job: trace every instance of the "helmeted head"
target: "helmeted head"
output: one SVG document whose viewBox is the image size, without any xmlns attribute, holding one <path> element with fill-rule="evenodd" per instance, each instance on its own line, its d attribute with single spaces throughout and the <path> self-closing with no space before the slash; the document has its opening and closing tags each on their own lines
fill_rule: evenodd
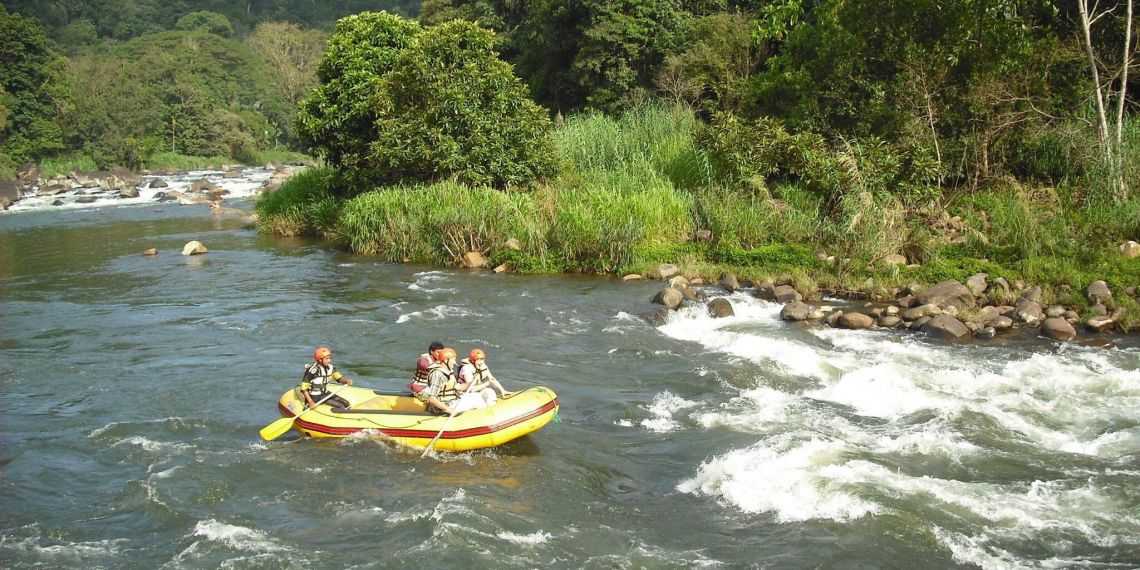
<svg viewBox="0 0 1140 570">
<path fill-rule="evenodd" d="M 457 357 L 457 353 L 454 348 L 449 347 L 445 347 L 441 352 L 443 356 L 443 361 L 450 362 L 454 362 Z"/>
<path fill-rule="evenodd" d="M 318 362 L 322 362 L 326 359 L 331 359 L 332 355 L 332 351 L 328 347 L 322 346 L 318 346 L 314 351 L 313 356 L 314 360 Z"/>
<path fill-rule="evenodd" d="M 472 363 L 476 363 L 479 361 L 485 360 L 486 356 L 484 351 L 481 349 L 472 349 L 468 355 L 468 360 Z"/>
</svg>

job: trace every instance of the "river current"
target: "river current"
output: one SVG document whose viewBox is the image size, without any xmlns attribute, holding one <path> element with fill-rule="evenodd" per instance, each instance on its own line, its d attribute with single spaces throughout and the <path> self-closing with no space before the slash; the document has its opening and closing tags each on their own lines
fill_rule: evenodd
<svg viewBox="0 0 1140 570">
<path fill-rule="evenodd" d="M 0 214 L 0 565 L 7 568 L 790 568 L 1140 568 L 1140 343 L 1125 336 L 1110 346 L 1060 345 L 1027 337 L 953 346 L 908 334 L 808 328 L 779 321 L 778 306 L 741 293 L 726 295 L 737 316 L 712 320 L 700 306 L 680 310 L 659 328 L 641 319 L 656 284 L 592 277 L 499 274 L 388 264 L 338 251 L 318 242 L 267 237 L 201 206 L 135 205 Z M 403 387 L 416 356 L 435 338 L 462 350 L 485 347 L 489 364 L 508 389 L 544 384 L 559 393 L 561 421 L 496 450 L 426 457 L 367 436 L 320 442 L 289 435 L 265 444 L 256 432 L 278 417 L 274 401 L 295 383 L 316 344 L 331 345 L 336 364 L 358 384 L 391 391 Z M 192 238 L 206 243 L 209 254 L 183 258 L 178 250 Z"/>
</svg>

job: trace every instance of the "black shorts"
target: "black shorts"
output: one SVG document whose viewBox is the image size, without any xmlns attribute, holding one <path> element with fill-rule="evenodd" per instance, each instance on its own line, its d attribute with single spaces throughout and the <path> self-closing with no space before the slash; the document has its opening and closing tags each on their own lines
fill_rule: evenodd
<svg viewBox="0 0 1140 570">
<path fill-rule="evenodd" d="M 348 408 L 350 404 L 348 401 L 337 395 L 333 395 L 323 402 L 334 408 Z M 310 394 L 310 396 L 315 404 L 320 403 L 328 394 L 324 394 L 317 396 Z"/>
</svg>

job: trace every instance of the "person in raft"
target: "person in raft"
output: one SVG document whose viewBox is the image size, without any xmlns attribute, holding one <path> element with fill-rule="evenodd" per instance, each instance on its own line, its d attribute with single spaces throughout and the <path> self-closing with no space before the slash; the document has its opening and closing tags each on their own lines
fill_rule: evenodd
<svg viewBox="0 0 1140 570">
<path fill-rule="evenodd" d="M 427 387 L 429 383 L 429 371 L 435 360 L 435 353 L 445 347 L 440 341 L 433 341 L 430 344 L 427 352 L 420 355 L 417 359 L 413 375 L 408 387 L 412 394 L 416 395 Z"/>
<path fill-rule="evenodd" d="M 472 403 L 467 405 L 475 408 L 489 406 L 495 403 L 499 397 L 506 396 L 512 393 L 506 391 L 493 375 L 486 363 L 486 353 L 481 349 L 472 349 L 467 358 L 462 360 L 458 377 L 460 389 L 463 393 L 462 399 L 466 401 L 471 399 Z"/>
<path fill-rule="evenodd" d="M 332 363 L 332 351 L 327 347 L 321 346 L 316 348 L 313 354 L 314 361 L 305 366 L 300 385 L 300 390 L 308 408 L 313 408 L 330 393 L 329 386 L 330 382 L 335 382 L 346 385 L 352 385 L 352 381 L 337 371 Z M 327 401 L 332 407 L 349 407 L 349 402 L 337 395 L 332 395 Z"/>
<path fill-rule="evenodd" d="M 415 393 L 415 397 L 425 404 L 427 411 L 438 414 L 454 415 L 460 412 L 451 406 L 459 397 L 454 369 L 457 354 L 453 348 L 445 347 L 434 352 L 434 360 L 428 371 L 428 382 L 426 387 Z"/>
</svg>

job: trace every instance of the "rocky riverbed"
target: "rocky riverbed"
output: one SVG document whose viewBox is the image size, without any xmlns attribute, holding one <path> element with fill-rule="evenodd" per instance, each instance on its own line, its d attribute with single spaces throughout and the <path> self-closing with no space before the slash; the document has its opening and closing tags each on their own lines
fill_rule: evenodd
<svg viewBox="0 0 1140 570">
<path fill-rule="evenodd" d="M 18 180 L 0 183 L 0 210 L 14 212 L 34 210 L 80 208 L 165 202 L 175 202 L 188 205 L 199 204 L 220 205 L 224 199 L 244 198 L 275 189 L 301 167 L 267 165 L 263 167 L 233 166 L 215 170 L 205 170 L 170 173 L 136 173 L 121 169 L 105 172 L 82 173 L 74 172 L 66 176 L 44 178 L 34 169 L 22 171 Z"/>
<path fill-rule="evenodd" d="M 785 321 L 804 322 L 845 329 L 906 329 L 950 340 L 991 339 L 1013 329 L 1036 330 L 1042 336 L 1061 341 L 1072 341 L 1082 336 L 1112 332 L 1126 332 L 1124 312 L 1110 287 L 1103 281 L 1095 281 L 1079 292 L 1062 287 L 1060 293 L 1071 300 L 1076 295 L 1083 295 L 1088 307 L 1060 302 L 1045 303 L 1042 288 L 979 273 L 962 282 L 950 280 L 927 286 L 912 284 L 887 291 L 887 298 L 872 302 L 856 303 L 845 302 L 846 308 L 820 301 L 827 297 L 843 297 L 843 292 L 798 290 L 790 280 L 751 282 L 725 272 L 716 284 L 731 294 L 739 290 L 750 291 L 755 297 L 784 304 L 779 316 Z M 667 284 L 651 299 L 662 307 L 645 316 L 653 323 L 663 323 L 670 312 L 688 303 L 706 303 L 705 297 L 694 285 L 704 285 L 703 280 L 683 277 L 675 265 L 663 264 L 642 277 L 662 280 Z M 707 301 L 708 312 L 714 317 L 733 316 L 733 307 L 722 299 Z M 1114 294 L 1136 298 L 1137 287 L 1129 287 Z"/>
</svg>

